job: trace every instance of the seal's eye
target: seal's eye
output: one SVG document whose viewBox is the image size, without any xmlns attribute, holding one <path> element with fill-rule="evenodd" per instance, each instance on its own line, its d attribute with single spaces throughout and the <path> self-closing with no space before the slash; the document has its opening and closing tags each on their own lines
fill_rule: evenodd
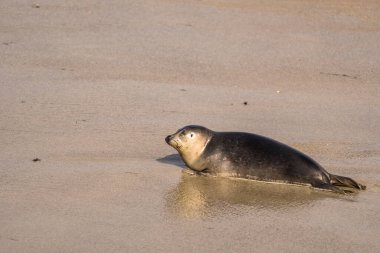
<svg viewBox="0 0 380 253">
<path fill-rule="evenodd" d="M 193 133 L 191 133 L 190 135 L 191 139 L 193 137 Z"/>
</svg>

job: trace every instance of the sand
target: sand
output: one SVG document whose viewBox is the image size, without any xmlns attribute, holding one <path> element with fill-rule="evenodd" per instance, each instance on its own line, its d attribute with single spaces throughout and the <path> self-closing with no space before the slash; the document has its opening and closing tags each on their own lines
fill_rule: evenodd
<svg viewBox="0 0 380 253">
<path fill-rule="evenodd" d="M 378 252 L 380 228 L 380 5 L 377 1 L 248 1 L 191 1 L 158 0 L 120 1 L 1 1 L 0 11 L 0 252 L 295 252 Z M 184 166 L 173 149 L 164 142 L 165 136 L 188 124 L 200 124 L 219 131 L 247 131 L 269 136 L 302 150 L 320 163 L 331 173 L 352 177 L 368 187 L 366 191 L 348 196 L 319 192 L 305 187 L 275 185 L 228 179 L 193 177 L 181 172 Z"/>
</svg>

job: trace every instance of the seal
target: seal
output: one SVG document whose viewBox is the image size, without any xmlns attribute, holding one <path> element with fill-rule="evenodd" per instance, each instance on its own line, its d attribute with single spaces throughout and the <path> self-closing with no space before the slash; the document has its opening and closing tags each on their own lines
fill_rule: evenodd
<svg viewBox="0 0 380 253">
<path fill-rule="evenodd" d="M 201 126 L 191 125 L 180 129 L 174 134 L 168 136 L 164 139 L 169 145 L 176 149 L 187 167 L 198 174 L 226 177 L 230 177 L 250 179 L 261 181 L 302 185 L 307 185 L 319 189 L 327 190 L 339 193 L 352 192 L 348 189 L 354 189 L 363 190 L 367 187 L 358 183 L 351 178 L 330 174 L 320 165 L 310 157 L 291 147 L 270 138 L 251 133 L 237 132 L 216 132 Z"/>
</svg>

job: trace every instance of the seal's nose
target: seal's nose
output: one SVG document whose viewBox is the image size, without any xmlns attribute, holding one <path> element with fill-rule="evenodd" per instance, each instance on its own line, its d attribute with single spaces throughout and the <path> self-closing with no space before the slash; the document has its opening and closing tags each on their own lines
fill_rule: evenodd
<svg viewBox="0 0 380 253">
<path fill-rule="evenodd" d="M 171 138 L 171 135 L 168 135 L 165 139 L 166 143 L 168 143 L 168 145 Z"/>
</svg>

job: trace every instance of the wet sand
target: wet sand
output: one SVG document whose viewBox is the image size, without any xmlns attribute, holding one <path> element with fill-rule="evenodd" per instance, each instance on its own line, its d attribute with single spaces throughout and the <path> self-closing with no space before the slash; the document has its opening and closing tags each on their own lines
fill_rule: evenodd
<svg viewBox="0 0 380 253">
<path fill-rule="evenodd" d="M 378 252 L 380 227 L 380 46 L 380 4 L 376 1 L 251 1 L 246 0 L 232 1 L 122 1 L 67 1 L 61 2 L 1 1 L 0 8 L 0 252 Z M 317 191 L 304 187 L 276 185 L 241 180 L 195 177 L 182 173 L 184 166 L 174 151 L 163 141 L 166 135 L 187 124 L 200 124 L 219 131 L 247 131 L 269 136 L 306 152 L 332 173 L 351 177 L 368 186 L 366 191 L 347 196 Z"/>
</svg>

